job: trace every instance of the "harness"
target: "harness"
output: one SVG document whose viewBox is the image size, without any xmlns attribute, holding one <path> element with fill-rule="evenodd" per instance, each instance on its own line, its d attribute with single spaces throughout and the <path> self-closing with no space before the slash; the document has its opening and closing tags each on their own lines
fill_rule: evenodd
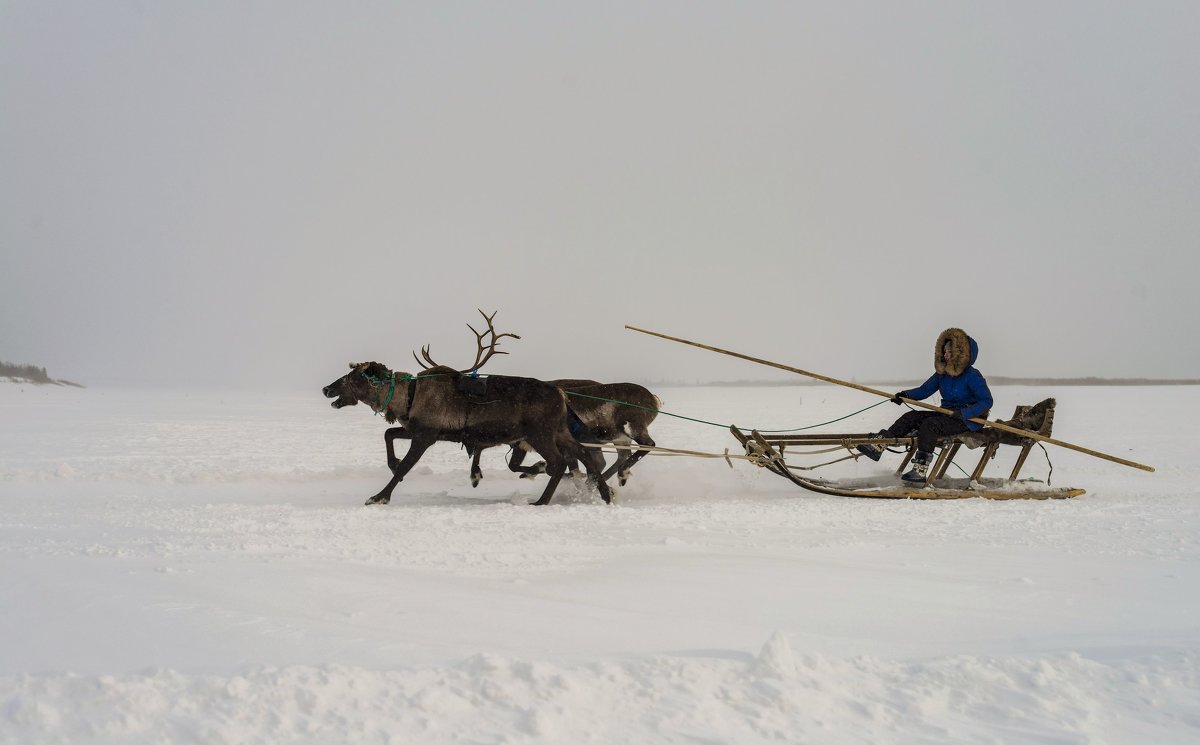
<svg viewBox="0 0 1200 745">
<path fill-rule="evenodd" d="M 404 419 L 408 420 L 414 402 L 417 376 L 409 376 L 407 392 L 407 400 L 405 410 Z"/>
<path fill-rule="evenodd" d="M 394 396 L 397 384 L 397 373 L 393 371 L 387 378 L 376 378 L 363 371 L 359 373 L 374 387 L 388 386 L 388 392 L 379 410 L 375 412 L 377 416 L 385 414 Z M 415 392 L 417 380 L 420 376 L 405 374 L 402 378 L 408 382 L 406 394 L 407 398 L 403 419 L 408 419 L 412 409 L 415 397 Z"/>
</svg>

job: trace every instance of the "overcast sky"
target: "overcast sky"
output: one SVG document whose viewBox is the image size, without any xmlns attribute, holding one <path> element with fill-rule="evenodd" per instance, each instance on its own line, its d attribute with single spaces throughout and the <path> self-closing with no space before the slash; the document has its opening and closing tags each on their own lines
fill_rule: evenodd
<svg viewBox="0 0 1200 745">
<path fill-rule="evenodd" d="M 321 386 L 367 358 L 411 371 L 411 351 L 429 342 L 438 361 L 465 367 L 473 357 L 476 308 L 498 311 L 497 326 L 523 336 L 484 369 L 494 373 L 621 380 L 774 378 L 778 372 L 623 330 L 628 323 L 839 377 L 861 380 L 923 377 L 931 371 L 933 339 L 947 326 L 962 326 L 979 341 L 984 375 L 1200 377 L 1200 291 L 1200 2 L 537 2 L 63 2 L 2 0 L 0 18 L 0 360 L 45 365 L 52 375 L 91 384 Z"/>
</svg>

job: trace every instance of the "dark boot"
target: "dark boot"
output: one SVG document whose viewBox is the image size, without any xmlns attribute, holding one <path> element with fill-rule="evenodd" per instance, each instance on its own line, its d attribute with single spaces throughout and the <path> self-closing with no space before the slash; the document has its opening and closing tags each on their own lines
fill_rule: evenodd
<svg viewBox="0 0 1200 745">
<path fill-rule="evenodd" d="M 885 446 L 880 444 L 869 444 L 861 444 L 856 446 L 856 450 L 876 462 L 880 461 L 882 454 L 885 450 Z M 880 439 L 887 435 L 887 430 L 882 430 L 869 436 L 873 439 Z"/>
<path fill-rule="evenodd" d="M 901 476 L 902 480 L 909 482 L 917 482 L 924 483 L 926 480 L 929 466 L 932 461 L 932 453 L 922 451 L 918 451 L 915 455 L 912 461 L 912 468 Z"/>
</svg>

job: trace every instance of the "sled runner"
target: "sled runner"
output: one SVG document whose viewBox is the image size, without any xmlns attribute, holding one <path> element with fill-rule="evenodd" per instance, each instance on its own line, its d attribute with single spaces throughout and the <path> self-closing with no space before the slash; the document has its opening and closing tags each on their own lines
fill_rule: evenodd
<svg viewBox="0 0 1200 745">
<path fill-rule="evenodd" d="M 868 433 L 846 434 L 808 434 L 766 437 L 755 430 L 747 432 L 731 426 L 731 432 L 742 445 L 751 461 L 806 489 L 832 495 L 871 498 L 920 499 L 954 499 L 978 497 L 993 499 L 1057 499 L 1074 497 L 1086 493 L 1081 488 L 1055 488 L 1036 480 L 1018 478 L 1036 440 L 1004 430 L 990 428 L 943 438 L 939 443 L 938 457 L 930 467 L 924 484 L 903 482 L 899 477 L 915 454 L 917 437 L 878 438 Z M 906 453 L 894 476 L 834 482 L 797 474 L 851 458 L 858 459 L 855 446 L 864 444 L 905 447 Z M 1012 418 L 1003 424 L 1049 439 L 1056 400 L 1050 398 L 1031 406 L 1018 406 Z M 1020 447 L 1018 458 L 1007 479 L 984 478 L 984 469 L 995 456 L 1000 445 Z M 797 454 L 810 455 L 846 450 L 849 455 L 827 463 L 804 467 L 788 463 L 788 448 L 822 448 Z M 964 445 L 971 449 L 983 448 L 982 456 L 970 474 L 961 478 L 947 477 L 947 471 Z"/>
</svg>

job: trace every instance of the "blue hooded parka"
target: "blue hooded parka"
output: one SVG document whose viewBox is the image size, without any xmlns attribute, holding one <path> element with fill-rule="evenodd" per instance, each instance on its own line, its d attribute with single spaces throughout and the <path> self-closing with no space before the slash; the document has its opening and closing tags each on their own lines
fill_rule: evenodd
<svg viewBox="0 0 1200 745">
<path fill-rule="evenodd" d="M 919 387 L 903 391 L 897 395 L 914 400 L 924 400 L 936 391 L 941 393 L 941 407 L 957 411 L 969 430 L 978 431 L 983 427 L 968 420 L 975 417 L 986 416 L 993 404 L 993 399 L 984 376 L 973 366 L 978 356 L 978 344 L 961 329 L 950 328 L 940 334 L 935 349 L 935 373 Z M 949 362 L 942 359 L 942 350 L 948 341 L 951 345 L 951 358 Z"/>
</svg>

